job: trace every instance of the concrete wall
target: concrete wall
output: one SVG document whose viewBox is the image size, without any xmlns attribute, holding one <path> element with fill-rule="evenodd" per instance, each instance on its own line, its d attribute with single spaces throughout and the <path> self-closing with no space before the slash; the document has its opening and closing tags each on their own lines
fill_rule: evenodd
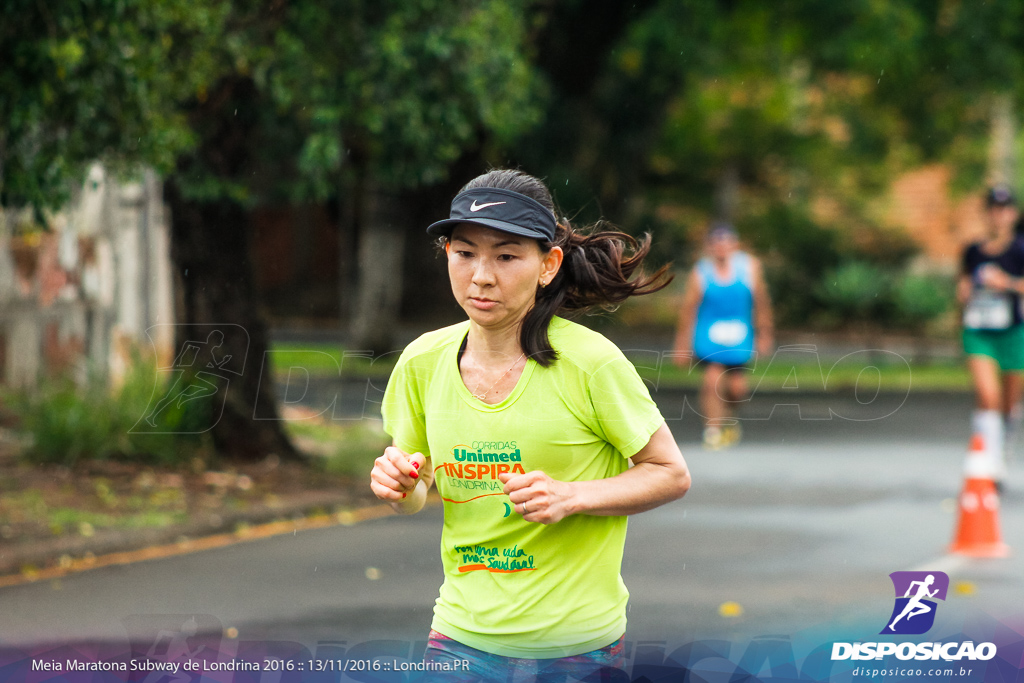
<svg viewBox="0 0 1024 683">
<path fill-rule="evenodd" d="M 94 165 L 66 208 L 47 217 L 47 231 L 34 222 L 31 211 L 0 211 L 0 383 L 17 386 L 35 386 L 42 375 L 68 373 L 81 382 L 92 372 L 117 384 L 125 374 L 133 346 L 154 353 L 164 365 L 173 355 L 173 301 L 168 224 L 159 180 L 148 170 L 135 182 L 122 182 L 108 174 L 100 165 Z"/>
</svg>

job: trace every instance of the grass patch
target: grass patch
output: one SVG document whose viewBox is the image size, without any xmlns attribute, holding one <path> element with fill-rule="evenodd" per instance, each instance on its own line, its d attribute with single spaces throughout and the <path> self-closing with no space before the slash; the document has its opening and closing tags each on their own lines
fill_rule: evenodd
<svg viewBox="0 0 1024 683">
<path fill-rule="evenodd" d="M 51 535 L 74 534 L 91 537 L 97 530 L 113 528 L 161 528 L 186 521 L 188 516 L 180 496 L 169 497 L 167 503 L 154 505 L 153 500 L 132 496 L 113 499 L 109 493 L 105 496 L 98 492 L 93 495 L 70 495 L 66 492 L 48 496 L 38 489 L 29 489 L 6 495 L 0 506 L 0 525 L 30 523 L 43 528 Z"/>
<path fill-rule="evenodd" d="M 398 358 L 400 351 L 373 358 L 369 353 L 349 351 L 338 344 L 320 343 L 274 343 L 269 351 L 272 367 L 278 376 L 287 376 L 291 371 L 300 373 L 304 370 L 314 377 L 386 377 L 390 375 Z"/>
<path fill-rule="evenodd" d="M 751 387 L 758 386 L 763 390 L 791 388 L 793 380 L 790 375 L 795 374 L 796 388 L 802 391 L 830 391 L 843 390 L 868 381 L 886 391 L 921 390 L 967 391 L 971 388 L 970 376 L 962 362 L 940 362 L 925 364 L 907 364 L 899 355 L 883 352 L 853 354 L 838 361 L 824 359 L 819 363 L 809 359 L 788 360 L 780 357 L 772 361 L 759 363 L 746 371 Z M 277 377 L 283 381 L 290 372 L 302 372 L 301 367 L 313 377 L 372 378 L 387 378 L 392 370 L 398 354 L 391 354 L 373 360 L 361 355 L 355 355 L 336 344 L 275 344 L 271 353 Z M 657 351 L 647 354 L 627 355 L 636 366 L 641 376 L 654 387 L 688 389 L 700 387 L 702 371 L 698 368 L 677 368 Z M 334 434 L 322 433 L 315 438 L 338 437 Z"/>
<path fill-rule="evenodd" d="M 847 390 L 856 387 L 877 387 L 885 391 L 929 390 L 962 391 L 970 390 L 971 384 L 969 373 L 963 364 L 943 363 L 911 365 L 889 354 L 882 353 L 875 356 L 861 354 L 834 362 L 797 362 L 777 360 L 744 368 L 750 388 L 759 391 L 782 391 L 823 392 Z M 639 373 L 651 387 L 662 389 L 695 389 L 700 387 L 703 372 L 700 367 L 679 368 L 672 364 L 654 357 L 631 357 Z"/>
<path fill-rule="evenodd" d="M 301 449 L 319 456 L 315 462 L 327 473 L 359 479 L 368 476 L 375 460 L 391 442 L 390 437 L 384 432 L 380 423 L 374 420 L 344 421 L 333 421 L 320 418 L 311 418 L 306 420 L 289 420 L 285 422 L 285 431 Z"/>
</svg>

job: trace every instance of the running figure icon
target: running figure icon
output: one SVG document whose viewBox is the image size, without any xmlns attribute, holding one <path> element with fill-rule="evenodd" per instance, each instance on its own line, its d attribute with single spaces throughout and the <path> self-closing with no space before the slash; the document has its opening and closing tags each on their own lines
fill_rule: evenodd
<svg viewBox="0 0 1024 683">
<path fill-rule="evenodd" d="M 152 426 L 156 426 L 156 417 L 171 403 L 177 399 L 178 408 L 188 401 L 216 394 L 218 386 L 200 376 L 209 373 L 200 371 L 190 376 L 188 384 L 179 390 L 178 386 L 185 374 L 183 370 L 199 368 L 219 370 L 230 361 L 232 355 L 228 354 L 219 360 L 213 352 L 223 344 L 224 334 L 217 329 L 209 333 L 205 343 L 188 342 L 173 362 L 172 367 L 180 371 L 174 382 L 153 410 L 145 419 Z M 210 357 L 205 364 L 200 361 L 206 360 L 205 356 Z"/>
<path fill-rule="evenodd" d="M 899 634 L 905 635 L 924 634 L 932 628 L 938 611 L 938 601 L 945 601 L 949 587 L 949 577 L 945 572 L 934 570 L 917 570 L 915 571 L 899 571 L 890 573 L 894 591 L 894 604 L 886 623 L 880 634 L 884 635 Z"/>
<path fill-rule="evenodd" d="M 145 332 L 153 344 L 152 357 L 158 360 L 153 391 L 129 433 L 159 433 L 198 434 L 211 430 L 223 416 L 230 386 L 244 377 L 250 344 L 249 334 L 243 326 L 232 323 L 168 323 L 151 325 Z M 166 345 L 169 340 L 175 340 L 173 359 L 169 363 L 158 359 L 171 357 Z"/>
<path fill-rule="evenodd" d="M 898 621 L 904 617 L 909 621 L 912 617 L 927 613 L 932 611 L 932 607 L 921 600 L 926 597 L 934 597 L 939 591 L 938 587 L 933 591 L 929 591 L 929 587 L 934 583 L 935 579 L 934 574 L 930 574 L 922 581 L 915 581 L 911 582 L 904 596 L 906 598 L 910 598 L 901 612 L 888 626 L 889 630 L 895 632 L 895 626 Z M 917 586 L 915 595 L 911 596 L 911 592 L 915 590 Z"/>
</svg>

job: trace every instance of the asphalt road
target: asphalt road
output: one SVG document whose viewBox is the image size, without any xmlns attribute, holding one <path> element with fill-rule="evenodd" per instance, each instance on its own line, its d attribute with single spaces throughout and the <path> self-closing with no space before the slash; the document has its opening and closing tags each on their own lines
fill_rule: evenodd
<svg viewBox="0 0 1024 683">
<path fill-rule="evenodd" d="M 683 500 L 631 518 L 623 574 L 631 593 L 628 641 L 682 643 L 704 638 L 749 639 L 774 635 L 809 637 L 838 630 L 874 638 L 892 609 L 894 591 L 887 574 L 896 570 L 935 569 L 948 572 L 955 587 L 935 622 L 952 634 L 981 619 L 1024 627 L 1024 460 L 1014 462 L 1000 513 L 1004 539 L 1018 552 L 1008 560 L 966 560 L 945 555 L 955 526 L 971 398 L 956 394 L 886 395 L 866 403 L 853 395 L 827 397 L 780 393 L 756 395 L 744 412 L 745 442 L 728 451 L 708 452 L 697 447 L 699 426 L 693 414 L 682 410 L 687 397 L 675 392 L 655 392 L 693 471 L 694 487 Z M 429 627 L 431 609 L 441 577 L 438 553 L 442 513 L 436 506 L 409 518 L 394 516 L 354 525 L 306 531 L 173 558 L 94 570 L 56 580 L 0 589 L 0 647 L 84 641 L 121 641 L 183 626 L 219 635 L 225 629 L 238 640 L 291 641 L 321 653 L 375 640 L 422 641 Z M 862 421 L 828 417 L 830 411 Z"/>
</svg>

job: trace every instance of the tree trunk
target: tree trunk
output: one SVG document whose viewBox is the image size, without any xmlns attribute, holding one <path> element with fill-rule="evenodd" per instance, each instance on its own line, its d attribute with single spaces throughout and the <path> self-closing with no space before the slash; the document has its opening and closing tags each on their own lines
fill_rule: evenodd
<svg viewBox="0 0 1024 683">
<path fill-rule="evenodd" d="M 216 350 L 216 358 L 232 357 L 221 377 L 226 379 L 212 403 L 212 436 L 217 452 L 229 459 L 251 461 L 260 460 L 272 454 L 284 459 L 299 459 L 303 457 L 292 445 L 283 431 L 276 404 L 272 369 L 265 355 L 268 348 L 267 331 L 254 289 L 249 251 L 250 236 L 247 211 L 231 199 L 198 202 L 183 198 L 172 177 L 167 183 L 166 194 L 171 209 L 171 255 L 180 294 L 174 347 L 180 351 L 189 342 L 205 342 L 210 332 L 221 331 L 223 342 Z"/>
<path fill-rule="evenodd" d="M 738 210 L 740 183 L 739 172 L 735 163 L 730 163 L 723 170 L 718 179 L 714 197 L 715 218 L 731 224 L 735 221 Z"/>
<path fill-rule="evenodd" d="M 1015 180 L 1015 170 L 1016 166 L 1015 149 L 1016 128 L 1013 111 L 1013 96 L 1008 93 L 1001 93 L 994 96 L 991 113 L 991 130 L 990 134 L 988 179 L 990 185 L 1013 185 Z"/>
<path fill-rule="evenodd" d="M 171 256 L 178 291 L 175 342 L 177 351 L 184 359 L 187 342 L 203 356 L 199 362 L 185 360 L 175 366 L 195 364 L 195 372 L 206 371 L 205 381 L 186 385 L 206 394 L 214 412 L 209 426 L 217 452 L 231 459 L 253 461 L 275 455 L 283 459 L 303 459 L 283 432 L 274 392 L 274 378 L 266 354 L 268 347 L 267 331 L 254 285 L 250 249 L 250 217 L 244 206 L 221 190 L 219 196 L 194 199 L 182 190 L 195 177 L 215 182 L 248 182 L 254 172 L 261 123 L 258 114 L 262 105 L 255 84 L 245 76 L 233 76 L 222 79 L 190 113 L 191 124 L 201 141 L 195 153 L 178 159 L 178 172 L 165 183 L 165 197 L 170 207 Z M 216 394 L 210 395 L 213 384 L 218 388 Z M 223 361 L 223 367 L 209 365 Z"/>
<path fill-rule="evenodd" d="M 358 289 L 358 268 L 357 259 L 359 235 L 359 222 L 362 211 L 364 193 L 361 181 L 362 176 L 356 174 L 352 168 L 343 168 L 338 180 L 338 231 L 339 235 L 338 282 L 339 321 L 342 328 L 350 324 L 354 315 L 355 306 L 353 293 Z"/>
<path fill-rule="evenodd" d="M 406 226 L 403 198 L 396 193 L 384 191 L 368 183 L 369 187 L 364 194 L 364 211 L 360 226 L 358 253 L 358 287 L 351 327 L 351 345 L 354 350 L 368 350 L 380 355 L 394 350 L 396 340 L 394 333 L 398 323 L 403 281 L 402 276 Z"/>
</svg>

